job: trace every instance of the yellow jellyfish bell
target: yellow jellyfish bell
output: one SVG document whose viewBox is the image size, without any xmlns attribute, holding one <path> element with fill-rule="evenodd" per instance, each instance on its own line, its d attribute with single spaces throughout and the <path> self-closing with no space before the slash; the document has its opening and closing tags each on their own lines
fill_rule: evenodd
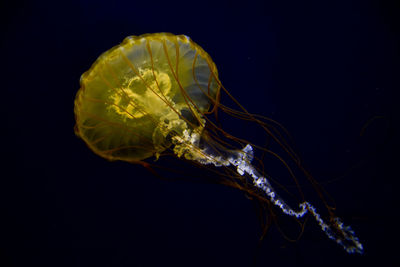
<svg viewBox="0 0 400 267">
<path fill-rule="evenodd" d="M 218 79 L 217 69 L 210 56 L 198 45 L 185 35 L 175 35 L 167 33 L 157 33 L 128 37 L 120 44 L 101 55 L 92 66 L 81 78 L 81 87 L 75 99 L 76 132 L 96 154 L 110 160 L 120 160 L 145 164 L 141 161 L 154 155 L 157 159 L 167 149 L 172 151 L 175 156 L 182 157 L 198 164 L 224 168 L 225 173 L 220 172 L 224 184 L 240 189 L 257 199 L 279 210 L 285 215 L 300 219 L 307 213 L 312 215 L 317 223 L 327 236 L 343 247 L 349 253 L 363 253 L 363 247 L 351 228 L 334 215 L 333 209 L 327 202 L 317 183 L 301 164 L 296 154 L 275 127 L 268 124 L 273 120 L 264 117 L 251 114 L 231 96 Z M 244 139 L 234 137 L 219 127 L 205 115 L 213 113 L 216 115 L 218 109 L 231 116 L 255 123 L 272 139 L 276 142 L 307 178 L 316 190 L 329 213 L 327 220 L 321 216 L 300 190 L 302 198 L 296 208 L 291 207 L 280 195 L 272 184 L 270 177 L 263 171 L 262 160 L 254 157 L 253 147 L 274 156 L 293 174 L 288 164 L 277 154 L 266 148 L 252 144 Z M 219 103 L 220 88 L 235 103 L 240 107 L 241 111 L 234 110 Z"/>
<path fill-rule="evenodd" d="M 101 55 L 87 72 L 82 75 L 80 83 L 81 87 L 77 94 L 75 102 L 75 110 L 76 122 L 75 131 L 95 153 L 109 160 L 139 161 L 152 156 L 157 156 L 178 139 L 186 134 L 196 132 L 200 135 L 205 125 L 201 115 L 209 110 L 211 103 L 217 96 L 220 88 L 217 79 L 217 69 L 210 56 L 198 45 L 185 35 L 175 35 L 167 33 L 157 33 L 127 37 L 121 44 L 114 47 Z M 185 147 L 175 146 L 174 150 L 180 150 L 183 155 Z"/>
</svg>

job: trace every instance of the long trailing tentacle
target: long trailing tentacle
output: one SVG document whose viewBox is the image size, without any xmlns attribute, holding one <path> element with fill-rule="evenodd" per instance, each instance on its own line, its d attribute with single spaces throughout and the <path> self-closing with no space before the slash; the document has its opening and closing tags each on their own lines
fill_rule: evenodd
<svg viewBox="0 0 400 267">
<path fill-rule="evenodd" d="M 253 147 L 249 144 L 245 146 L 242 150 L 216 152 L 213 147 L 204 146 L 199 149 L 201 153 L 195 153 L 191 147 L 196 146 L 198 148 L 201 136 L 196 133 L 185 132 L 184 136 L 176 140 L 176 146 L 181 153 L 180 155 L 188 159 L 193 160 L 205 165 L 213 165 L 217 167 L 223 166 L 228 167 L 230 166 L 236 168 L 236 172 L 242 176 L 246 174 L 252 181 L 255 187 L 259 188 L 266 195 L 270 202 L 280 209 L 284 214 L 298 218 L 304 217 L 305 214 L 310 213 L 328 237 L 340 245 L 349 253 L 363 253 L 363 247 L 359 240 L 350 226 L 344 225 L 340 218 L 334 217 L 329 223 L 325 221 L 310 202 L 306 201 L 299 203 L 298 211 L 290 207 L 279 195 L 272 186 L 268 179 L 259 173 L 255 167 L 251 163 L 254 157 Z"/>
</svg>

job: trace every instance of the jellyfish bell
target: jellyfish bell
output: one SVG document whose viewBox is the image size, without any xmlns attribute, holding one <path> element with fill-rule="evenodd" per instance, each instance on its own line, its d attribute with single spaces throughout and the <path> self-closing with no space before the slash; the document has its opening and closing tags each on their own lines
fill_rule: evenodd
<svg viewBox="0 0 400 267">
<path fill-rule="evenodd" d="M 199 46 L 185 36 L 176 36 L 169 34 L 153 34 L 127 37 L 122 43 L 102 54 L 89 70 L 81 77 L 81 87 L 75 100 L 76 132 L 89 146 L 96 153 L 110 160 L 139 161 L 154 155 L 158 155 L 171 145 L 172 137 L 182 136 L 185 130 L 192 132 L 200 132 L 204 126 L 202 114 L 208 110 L 211 104 L 211 99 L 215 99 L 219 90 L 219 86 L 214 76 L 217 72 L 215 65 L 208 54 Z"/>
<path fill-rule="evenodd" d="M 254 149 L 264 149 L 245 140 L 234 137 L 219 127 L 207 116 L 221 110 L 230 115 L 256 123 L 283 148 L 305 173 L 291 148 L 268 127 L 264 117 L 252 115 L 233 98 L 220 82 L 216 66 L 209 55 L 198 45 L 185 35 L 175 35 L 167 33 L 156 33 L 128 37 L 121 43 L 101 55 L 87 72 L 82 75 L 80 83 L 81 87 L 76 96 L 74 109 L 76 118 L 75 133 L 97 154 L 109 160 L 120 160 L 130 162 L 140 162 L 151 157 L 159 158 L 165 151 L 171 151 L 176 157 L 186 159 L 202 166 L 213 166 L 236 174 L 231 182 L 235 187 L 255 195 L 289 216 L 300 219 L 307 213 L 311 214 L 327 236 L 335 241 L 350 253 L 362 253 L 363 247 L 350 227 L 345 225 L 329 209 L 330 217 L 326 222 L 312 204 L 305 199 L 294 209 L 282 198 L 272 185 L 270 180 L 254 163 Z M 219 101 L 221 91 L 228 95 L 239 107 L 241 112 L 222 105 Z"/>
</svg>

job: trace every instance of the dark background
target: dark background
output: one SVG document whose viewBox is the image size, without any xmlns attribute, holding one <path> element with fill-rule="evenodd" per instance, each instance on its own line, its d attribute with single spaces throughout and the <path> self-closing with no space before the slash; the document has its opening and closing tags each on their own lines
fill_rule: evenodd
<svg viewBox="0 0 400 267">
<path fill-rule="evenodd" d="M 49 1 L 1 2 L 1 82 L 2 138 L 1 197 L 0 266 L 253 266 L 366 266 L 370 265 L 393 266 L 400 264 L 398 252 L 398 178 L 398 125 L 396 92 L 399 88 L 399 30 L 395 20 L 400 11 L 393 1 L 188 1 L 182 2 L 156 1 Z M 169 32 L 188 35 L 211 55 L 219 70 L 221 82 L 251 112 L 271 117 L 286 126 L 292 135 L 308 169 L 336 200 L 338 215 L 353 227 L 365 247 L 365 255 L 349 255 L 323 234 L 314 223 L 307 224 L 304 236 L 296 243 L 287 242 L 273 225 L 262 246 L 256 247 L 261 229 L 251 201 L 240 191 L 218 185 L 187 182 L 173 182 L 160 180 L 142 167 L 120 162 L 111 163 L 95 155 L 74 134 L 73 100 L 79 87 L 79 78 L 101 53 L 122 41 L 125 36 L 154 32 Z M 247 139 L 253 134 L 244 130 L 239 121 L 227 127 L 236 128 Z"/>
</svg>

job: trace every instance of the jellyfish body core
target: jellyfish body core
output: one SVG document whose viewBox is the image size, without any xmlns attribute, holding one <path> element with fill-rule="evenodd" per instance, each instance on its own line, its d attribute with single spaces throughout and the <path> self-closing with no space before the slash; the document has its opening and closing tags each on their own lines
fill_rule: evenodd
<svg viewBox="0 0 400 267">
<path fill-rule="evenodd" d="M 237 149 L 228 149 L 214 141 L 208 142 L 212 136 L 208 128 L 211 122 L 206 115 L 212 107 L 218 107 L 221 84 L 219 80 L 216 67 L 210 56 L 199 46 L 186 36 L 182 35 L 178 36 L 166 33 L 159 33 L 127 37 L 123 43 L 102 54 L 89 70 L 81 76 L 81 88 L 77 94 L 75 102 L 76 132 L 96 154 L 110 160 L 121 160 L 131 162 L 137 162 L 153 156 L 157 158 L 167 150 L 171 151 L 178 157 L 204 165 L 212 165 L 216 167 L 230 168 L 246 179 L 250 179 L 254 187 L 259 189 L 267 200 L 286 214 L 298 218 L 302 217 L 309 211 L 329 238 L 334 240 L 349 253 L 362 253 L 363 247 L 349 226 L 345 226 L 338 217 L 332 217 L 329 222 L 325 222 L 313 206 L 307 201 L 300 202 L 298 210 L 293 209 L 280 197 L 267 178 L 252 163 L 254 157 L 252 145 L 248 143 Z"/>
<path fill-rule="evenodd" d="M 200 132 L 204 125 L 201 121 L 202 114 L 208 110 L 219 89 L 219 85 L 213 76 L 217 71 L 215 66 L 208 54 L 186 36 L 176 36 L 169 34 L 151 34 L 147 35 L 127 37 L 122 44 L 114 47 L 101 55 L 88 71 L 81 76 L 81 88 L 77 94 L 75 104 L 76 125 L 75 131 L 88 145 L 95 153 L 110 160 L 139 161 L 159 154 L 172 145 L 171 141 L 172 136 L 181 136 L 184 130 Z M 183 120 L 183 116 L 189 117 Z"/>
</svg>

